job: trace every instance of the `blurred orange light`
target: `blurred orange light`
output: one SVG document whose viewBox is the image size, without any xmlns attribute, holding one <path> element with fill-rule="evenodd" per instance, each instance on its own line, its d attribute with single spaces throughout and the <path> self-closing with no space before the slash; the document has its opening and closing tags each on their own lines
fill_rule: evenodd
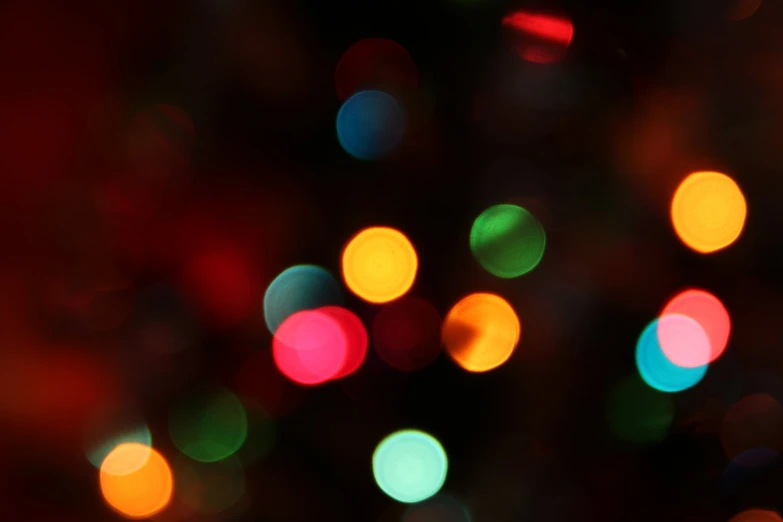
<svg viewBox="0 0 783 522">
<path fill-rule="evenodd" d="M 497 295 L 485 293 L 476 293 L 467 296 L 454 305 L 446 317 L 441 331 L 443 343 L 449 355 L 463 368 L 472 372 L 483 372 L 491 370 L 503 364 L 511 355 L 520 339 L 521 329 L 520 322 L 514 310 L 509 303 Z"/>
<path fill-rule="evenodd" d="M 696 321 L 703 330 L 709 341 L 709 350 L 706 357 L 693 361 L 695 366 L 700 366 L 714 361 L 721 356 L 727 345 L 731 327 L 730 318 L 728 312 L 720 300 L 712 294 L 703 290 L 691 289 L 679 293 L 666 304 L 661 314 L 662 318 L 671 315 L 678 315 L 687 317 Z M 658 328 L 658 334 L 662 349 L 667 352 L 667 344 L 665 340 L 669 335 L 667 323 L 659 321 Z"/>
<path fill-rule="evenodd" d="M 747 212 L 746 201 L 740 189 L 733 179 L 726 175 L 716 172 L 696 172 L 685 178 L 676 189 L 671 205 L 671 218 L 676 234 L 690 248 L 701 253 L 711 253 L 731 245 L 740 235 L 744 226 Z"/>
<path fill-rule="evenodd" d="M 136 519 L 148 518 L 164 509 L 170 501 L 173 489 L 173 481 L 171 469 L 165 458 L 158 451 L 138 443 L 127 443 L 119 445 L 107 455 L 101 466 L 100 475 L 100 487 L 104 498 L 111 507 L 127 518 Z"/>
<path fill-rule="evenodd" d="M 385 227 L 371 227 L 361 231 L 350 240 L 344 250 L 342 258 L 342 271 L 345 282 L 351 291 L 364 300 L 373 303 L 383 303 L 391 301 L 405 294 L 412 286 L 416 276 L 418 265 L 418 259 L 414 247 L 405 235 L 397 230 Z"/>
</svg>

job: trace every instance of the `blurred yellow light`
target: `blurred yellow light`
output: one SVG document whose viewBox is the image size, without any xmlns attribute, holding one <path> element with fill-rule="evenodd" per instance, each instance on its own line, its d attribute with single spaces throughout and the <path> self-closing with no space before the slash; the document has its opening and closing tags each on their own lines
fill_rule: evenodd
<svg viewBox="0 0 783 522">
<path fill-rule="evenodd" d="M 671 206 L 671 218 L 676 234 L 690 248 L 701 253 L 710 253 L 731 245 L 739 236 L 744 226 L 747 212 L 746 201 L 739 187 L 729 176 L 716 172 L 695 172 L 684 179 L 675 192 Z"/>
<path fill-rule="evenodd" d="M 384 227 L 372 227 L 361 231 L 350 240 L 344 250 L 342 258 L 342 273 L 348 288 L 359 297 L 371 303 L 383 303 L 391 301 L 405 294 L 412 286 L 416 276 L 418 265 L 417 254 L 412 244 L 404 234 L 395 229 Z"/>
<path fill-rule="evenodd" d="M 136 519 L 148 518 L 164 509 L 170 501 L 173 489 L 173 480 L 170 466 L 161 454 L 148 446 L 138 443 L 125 443 L 119 445 L 110 452 L 102 463 L 100 473 L 100 487 L 104 498 L 111 507 L 127 518 Z M 139 466 L 140 460 L 144 463 Z"/>
<path fill-rule="evenodd" d="M 520 338 L 521 326 L 518 317 L 509 303 L 497 295 L 485 293 L 475 293 L 467 296 L 454 305 L 446 317 L 442 329 L 442 339 L 448 354 L 463 368 L 472 372 L 483 372 L 491 370 L 503 364 L 512 354 Z"/>
</svg>

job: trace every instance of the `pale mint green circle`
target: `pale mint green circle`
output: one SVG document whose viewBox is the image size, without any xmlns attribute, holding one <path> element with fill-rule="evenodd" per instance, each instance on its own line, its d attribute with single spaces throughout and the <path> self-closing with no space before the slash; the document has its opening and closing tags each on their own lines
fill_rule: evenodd
<svg viewBox="0 0 783 522">
<path fill-rule="evenodd" d="M 380 442 L 373 455 L 373 471 L 376 482 L 383 492 L 395 500 L 406 503 L 420 502 L 436 494 L 442 487 L 446 479 L 448 464 L 447 456 L 441 444 L 429 434 L 416 430 L 402 430 L 388 436 Z"/>
</svg>

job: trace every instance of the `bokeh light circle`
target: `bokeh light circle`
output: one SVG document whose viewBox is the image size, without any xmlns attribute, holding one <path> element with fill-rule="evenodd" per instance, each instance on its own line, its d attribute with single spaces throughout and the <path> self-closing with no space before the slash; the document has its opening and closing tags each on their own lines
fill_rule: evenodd
<svg viewBox="0 0 783 522">
<path fill-rule="evenodd" d="M 694 368 L 703 366 L 709 363 L 711 351 L 710 340 L 700 324 L 691 318 L 680 314 L 670 314 L 659 317 L 657 328 L 658 343 L 665 356 L 675 365 L 686 368 Z"/>
<path fill-rule="evenodd" d="M 611 390 L 607 405 L 607 420 L 614 435 L 623 440 L 634 443 L 646 443 L 660 440 L 664 438 L 674 418 L 674 405 L 671 395 L 657 391 L 646 384 L 636 374 L 622 380 Z"/>
<path fill-rule="evenodd" d="M 546 64 L 555 63 L 563 60 L 572 41 L 574 34 L 573 24 L 567 16 L 560 14 L 521 10 L 517 10 L 504 17 L 502 21 L 503 26 L 511 31 L 512 43 L 518 55 L 527 61 L 539 64 Z"/>
<path fill-rule="evenodd" d="M 731 245 L 740 235 L 744 227 L 747 211 L 745 198 L 737 183 L 729 176 L 716 172 L 697 172 L 685 177 L 676 190 L 671 203 L 671 219 L 676 234 L 685 245 L 700 253 L 711 253 Z"/>
<path fill-rule="evenodd" d="M 393 96 L 382 91 L 372 90 L 358 92 L 346 100 L 338 112 L 336 126 L 339 143 L 348 154 L 360 160 L 375 160 L 383 158 L 393 151 L 401 140 L 405 130 L 406 122 L 405 114 L 402 106 Z"/>
<path fill-rule="evenodd" d="M 418 85 L 418 73 L 414 63 L 407 51 L 396 42 L 382 38 L 368 38 L 357 42 L 347 49 L 338 62 L 335 72 L 335 85 L 339 99 L 344 100 L 359 90 L 372 89 L 381 89 L 392 92 L 409 91 L 414 90 Z"/>
<path fill-rule="evenodd" d="M 745 451 L 756 448 L 766 448 L 778 451 L 783 451 L 783 406 L 775 398 L 762 392 L 741 397 L 726 413 L 721 424 L 720 432 L 721 442 L 728 457 L 732 458 Z"/>
<path fill-rule="evenodd" d="M 404 371 L 411 371 L 421 369 L 434 361 L 441 351 L 440 338 L 441 317 L 433 305 L 419 297 L 406 296 L 385 305 L 374 320 L 372 329 L 375 349 L 379 356 L 391 366 Z"/>
<path fill-rule="evenodd" d="M 385 227 L 372 227 L 363 230 L 350 239 L 343 252 L 342 259 L 342 272 L 346 284 L 353 293 L 366 301 L 373 303 L 386 303 L 404 295 L 414 283 L 418 268 L 418 259 L 415 249 L 407 237 L 396 229 Z"/>
<path fill-rule="evenodd" d="M 454 305 L 445 318 L 441 332 L 443 343 L 449 356 L 463 368 L 472 372 L 483 372 L 491 370 L 503 364 L 512 354 L 520 338 L 521 332 L 520 322 L 512 306 L 502 298 L 496 295 L 487 293 L 476 293 L 467 296 Z"/>
<path fill-rule="evenodd" d="M 205 515 L 213 515 L 227 511 L 238 502 L 245 493 L 246 487 L 245 471 L 239 459 L 235 455 L 221 461 L 206 463 L 194 461 L 184 457 L 174 461 L 173 465 L 175 474 L 177 478 L 177 497 L 184 504 L 196 512 Z"/>
<path fill-rule="evenodd" d="M 381 490 L 395 500 L 406 503 L 420 502 L 436 494 L 445 482 L 448 466 L 447 456 L 441 444 L 429 434 L 416 430 L 403 430 L 391 434 L 381 441 L 374 452 L 372 461 L 374 477 Z"/>
<path fill-rule="evenodd" d="M 337 376 L 341 371 L 346 360 L 348 341 L 340 322 L 331 315 L 318 310 L 297 312 L 286 319 L 278 329 L 273 340 L 273 356 L 278 369 L 291 380 L 304 385 L 314 385 L 323 383 Z"/>
<path fill-rule="evenodd" d="M 115 510 L 126 518 L 137 519 L 148 518 L 163 510 L 169 504 L 173 490 L 173 477 L 168 462 L 159 452 L 143 444 L 131 443 L 122 443 L 109 453 L 101 466 L 99 478 L 101 492 L 106 502 Z M 141 456 L 146 457 L 141 467 L 135 466 Z M 129 463 L 133 463 L 129 471 L 119 472 Z"/>
<path fill-rule="evenodd" d="M 676 314 L 691 318 L 699 324 L 709 339 L 710 351 L 706 360 L 701 361 L 702 365 L 713 361 L 720 357 L 727 345 L 731 327 L 729 314 L 722 302 L 714 295 L 703 290 L 695 289 L 688 289 L 677 294 L 665 305 L 661 313 L 661 317 Z M 669 335 L 663 328 L 663 323 L 659 323 L 659 339 L 663 339 Z"/>
<path fill-rule="evenodd" d="M 335 378 L 341 378 L 349 375 L 357 371 L 365 359 L 369 343 L 367 330 L 359 317 L 351 311 L 341 307 L 333 306 L 318 308 L 319 312 L 326 314 L 339 323 L 346 340 L 346 350 L 344 361 L 340 370 L 335 376 Z"/>
<path fill-rule="evenodd" d="M 728 522 L 783 522 L 783 518 L 775 511 L 763 509 L 748 509 L 733 516 Z"/>
<path fill-rule="evenodd" d="M 693 368 L 683 368 L 671 362 L 666 356 L 661 348 L 658 337 L 658 325 L 659 319 L 655 319 L 645 328 L 637 342 L 635 355 L 637 368 L 643 380 L 653 388 L 663 392 L 678 392 L 689 388 L 697 384 L 705 376 L 707 369 L 706 365 Z"/>
<path fill-rule="evenodd" d="M 312 265 L 296 265 L 285 270 L 274 279 L 267 289 L 264 298 L 264 315 L 269 332 L 274 334 L 282 322 L 292 314 L 304 310 L 310 310 L 326 306 L 343 304 L 343 295 L 338 283 L 331 273 L 320 267 Z"/>
<path fill-rule="evenodd" d="M 99 469 L 108 454 L 116 447 L 123 443 L 137 443 L 149 447 L 152 443 L 151 433 L 148 427 L 141 418 L 136 415 L 123 412 L 118 413 L 114 412 L 110 414 L 102 414 L 98 416 L 87 426 L 85 436 L 85 449 L 86 457 L 92 465 Z M 141 467 L 146 460 L 145 456 L 139 460 L 137 467 Z"/>
<path fill-rule="evenodd" d="M 169 431 L 172 442 L 182 453 L 197 461 L 204 462 L 215 462 L 233 455 L 244 443 L 247 436 L 247 418 L 243 403 L 230 391 L 223 388 L 212 391 L 204 391 L 180 399 L 171 410 L 169 417 Z"/>
<path fill-rule="evenodd" d="M 545 232 L 541 224 L 530 212 L 516 205 L 500 204 L 491 207 L 480 214 L 473 224 L 470 234 L 470 247 L 474 256 L 481 266 L 494 275 L 503 278 L 514 278 L 527 273 L 538 265 L 543 255 L 546 242 Z"/>
</svg>

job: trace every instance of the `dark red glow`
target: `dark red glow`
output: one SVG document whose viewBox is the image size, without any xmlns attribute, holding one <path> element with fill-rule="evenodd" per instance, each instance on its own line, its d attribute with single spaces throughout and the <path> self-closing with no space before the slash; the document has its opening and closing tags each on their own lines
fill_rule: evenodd
<svg viewBox="0 0 783 522">
<path fill-rule="evenodd" d="M 347 376 L 353 373 L 360 367 L 366 356 L 368 344 L 368 335 L 363 323 L 354 313 L 344 308 L 337 306 L 327 306 L 319 309 L 319 311 L 325 313 L 337 321 L 338 321 L 346 337 L 346 355 L 344 363 L 341 369 L 334 378 L 341 378 Z"/>
<path fill-rule="evenodd" d="M 320 384 L 336 377 L 341 370 L 346 359 L 347 343 L 346 336 L 340 323 L 328 314 L 320 311 L 302 311 L 291 315 L 280 325 L 273 338 L 273 357 L 278 368 L 285 376 L 298 383 L 306 385 Z"/>
<path fill-rule="evenodd" d="M 359 41 L 349 48 L 342 56 L 336 67 L 335 76 L 336 91 L 340 100 L 345 100 L 359 90 L 375 88 L 393 92 L 414 90 L 418 85 L 418 74 L 415 64 L 406 50 L 396 42 L 381 38 L 372 38 Z"/>
<path fill-rule="evenodd" d="M 405 371 L 411 371 L 423 368 L 435 360 L 440 352 L 440 336 L 441 316 L 432 304 L 421 298 L 407 296 L 385 305 L 373 322 L 373 337 L 375 349 L 381 358 L 393 367 Z"/>
<path fill-rule="evenodd" d="M 526 60 L 535 63 L 554 63 L 563 60 L 573 38 L 574 31 L 571 21 L 566 17 L 551 14 L 517 11 L 503 18 L 502 24 L 513 31 L 514 46 L 520 56 Z"/>
<path fill-rule="evenodd" d="M 243 363 L 236 377 L 236 389 L 238 393 L 255 401 L 269 414 L 276 417 L 286 414 L 296 409 L 306 395 L 303 388 L 295 385 L 280 374 L 270 351 L 266 350 L 255 350 Z"/>
</svg>

